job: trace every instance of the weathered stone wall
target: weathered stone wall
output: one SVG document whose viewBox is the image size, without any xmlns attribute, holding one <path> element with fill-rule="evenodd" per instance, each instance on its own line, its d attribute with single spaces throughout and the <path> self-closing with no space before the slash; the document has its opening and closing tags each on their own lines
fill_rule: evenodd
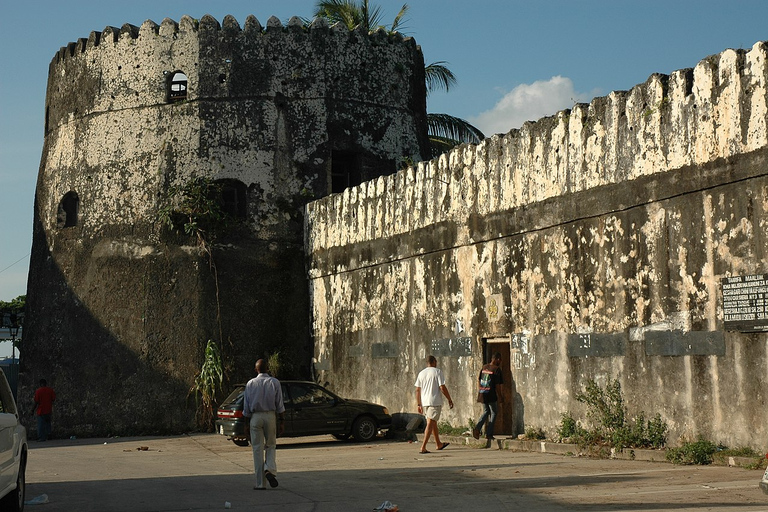
<svg viewBox="0 0 768 512">
<path fill-rule="evenodd" d="M 523 425 L 541 427 L 553 435 L 563 412 L 584 413 L 575 396 L 590 378 L 601 384 L 618 377 L 631 413 L 661 414 L 671 427 L 670 440 L 698 435 L 733 446 L 749 445 L 762 450 L 768 429 L 765 398 L 768 394 L 768 334 L 724 331 L 720 278 L 768 271 L 768 45 L 757 42 L 750 51 L 728 50 L 669 76 L 654 75 L 628 92 L 617 92 L 473 146 L 463 146 L 438 159 L 307 205 L 306 217 L 316 370 L 341 393 L 377 400 L 396 411 L 414 411 L 413 382 L 427 354 L 437 351 L 457 408 L 445 412 L 449 422 L 465 425 L 480 413 L 474 399 L 484 340 L 508 340 L 517 392 L 518 432 Z M 462 346 L 461 337 L 470 337 L 470 347 Z"/>
<path fill-rule="evenodd" d="M 242 27 L 230 16 L 221 25 L 209 15 L 198 21 L 185 16 L 179 23 L 169 20 L 106 29 L 61 49 L 51 63 L 46 101 L 46 132 L 37 188 L 21 395 L 29 398 L 37 378 L 46 377 L 57 391 L 56 425 L 59 432 L 93 434 L 179 431 L 191 428 L 195 401 L 187 396 L 209 338 L 220 342 L 231 383 L 252 377 L 254 359 L 279 350 L 292 361 L 292 376 L 308 377 L 312 352 L 308 321 L 308 292 L 303 245 L 303 206 L 308 200 L 329 194 L 329 172 L 334 150 L 359 154 L 364 179 L 394 172 L 400 158 L 420 159 L 427 154 L 424 66 L 421 50 L 412 39 L 380 32 L 370 34 L 316 21 L 307 27 L 296 17 L 285 26 L 272 17 L 264 28 L 253 16 Z M 213 246 L 214 269 L 195 240 L 170 232 L 160 219 L 159 210 L 168 203 L 171 189 L 198 177 L 240 183 L 247 208 L 241 223 Z M 179 71 L 187 77 L 187 97 L 174 103 L 168 100 L 168 78 Z M 76 193 L 79 209 L 75 226 L 63 223 L 62 206 L 68 193 Z"/>
</svg>

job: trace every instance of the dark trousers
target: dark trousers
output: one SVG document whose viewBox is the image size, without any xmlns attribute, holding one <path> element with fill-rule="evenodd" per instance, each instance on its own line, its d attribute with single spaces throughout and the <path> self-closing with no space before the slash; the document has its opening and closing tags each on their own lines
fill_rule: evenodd
<svg viewBox="0 0 768 512">
<path fill-rule="evenodd" d="M 481 430 L 484 424 L 486 425 L 485 434 L 487 439 L 493 439 L 494 427 L 497 411 L 497 402 L 493 402 L 491 403 L 483 403 L 484 411 L 478 421 L 476 426 L 477 430 Z"/>
<path fill-rule="evenodd" d="M 51 433 L 51 425 L 52 423 L 51 418 L 52 414 L 37 415 L 37 423 L 38 441 L 46 441 Z"/>
</svg>

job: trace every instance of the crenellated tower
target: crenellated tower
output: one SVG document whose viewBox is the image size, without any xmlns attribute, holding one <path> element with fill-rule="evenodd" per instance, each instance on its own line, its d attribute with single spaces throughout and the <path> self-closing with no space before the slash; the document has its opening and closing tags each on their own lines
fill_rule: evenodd
<svg viewBox="0 0 768 512">
<path fill-rule="evenodd" d="M 380 30 L 372 33 L 293 18 L 285 26 L 273 16 L 264 27 L 251 15 L 242 27 L 229 15 L 220 23 L 208 15 L 198 21 L 184 15 L 181 20 L 108 27 L 61 49 L 50 64 L 45 113 L 45 138 L 37 185 L 34 235 L 28 290 L 28 311 L 22 365 L 22 385 L 29 389 L 43 376 L 57 388 L 57 428 L 80 435 L 186 431 L 193 424 L 194 402 L 186 395 L 201 364 L 207 339 L 218 341 L 231 379 L 247 380 L 256 358 L 280 351 L 291 374 L 308 378 L 313 354 L 310 336 L 308 291 L 303 244 L 303 208 L 306 202 L 394 172 L 405 162 L 427 157 L 426 100 L 423 57 L 414 40 Z M 200 177 L 217 184 L 218 203 L 236 223 L 212 245 L 212 257 L 192 238 L 168 229 L 159 212 L 177 200 L 172 191 Z"/>
</svg>

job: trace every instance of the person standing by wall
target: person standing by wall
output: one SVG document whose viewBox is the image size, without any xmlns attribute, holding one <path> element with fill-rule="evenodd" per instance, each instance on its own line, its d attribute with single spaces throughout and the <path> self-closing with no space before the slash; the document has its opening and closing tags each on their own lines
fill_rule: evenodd
<svg viewBox="0 0 768 512">
<path fill-rule="evenodd" d="M 46 379 L 40 379 L 39 386 L 34 395 L 35 411 L 37 422 L 38 441 L 42 442 L 47 440 L 51 433 L 52 429 L 52 409 L 56 396 L 55 391 L 47 385 Z"/>
<path fill-rule="evenodd" d="M 494 425 L 497 413 L 498 403 L 503 403 L 503 393 L 502 389 L 503 379 L 501 368 L 501 354 L 497 352 L 493 354 L 491 362 L 483 366 L 478 376 L 479 390 L 476 402 L 483 403 L 483 412 L 476 425 L 473 431 L 473 438 L 479 439 L 482 427 L 485 423 L 485 433 L 487 441 L 485 447 L 489 448 L 494 437 Z"/>
<path fill-rule="evenodd" d="M 254 463 L 254 470 L 256 478 L 255 490 L 262 490 L 266 489 L 264 482 L 265 477 L 273 488 L 278 486 L 276 460 L 276 436 L 284 432 L 284 414 L 285 410 L 282 393 L 281 386 L 278 380 L 268 374 L 268 364 L 266 359 L 259 359 L 255 364 L 256 377 L 250 380 L 246 385 L 244 396 L 244 404 L 243 415 L 250 418 L 250 432 Z"/>
<path fill-rule="evenodd" d="M 448 399 L 449 407 L 453 409 L 453 403 L 445 383 L 445 379 L 441 370 L 437 368 L 437 362 L 435 357 L 431 355 L 427 358 L 428 366 L 420 372 L 415 383 L 418 412 L 426 416 L 426 427 L 424 433 L 424 438 L 419 453 L 430 453 L 426 448 L 430 436 L 434 434 L 437 450 L 443 450 L 450 443 L 441 443 L 438 430 L 438 422 L 440 418 L 443 403 L 442 394 Z"/>
</svg>

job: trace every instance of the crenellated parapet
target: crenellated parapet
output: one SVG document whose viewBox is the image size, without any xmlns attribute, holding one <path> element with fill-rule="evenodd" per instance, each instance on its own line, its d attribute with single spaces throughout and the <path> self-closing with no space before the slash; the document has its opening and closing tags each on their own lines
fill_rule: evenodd
<svg viewBox="0 0 768 512">
<path fill-rule="evenodd" d="M 464 145 L 435 159 L 310 204 L 308 208 L 308 253 L 351 244 L 384 239 L 396 240 L 401 235 L 446 222 L 459 227 L 453 243 L 461 245 L 478 241 L 470 226 L 478 216 L 498 215 L 554 198 L 674 170 L 696 167 L 768 147 L 768 44 L 759 41 L 749 50 L 730 50 L 705 58 L 692 69 L 677 70 L 670 75 L 655 74 L 629 91 L 617 91 L 521 127 L 506 134 L 494 136 L 477 145 Z M 407 256 L 395 252 L 371 255 L 374 260 L 354 263 L 362 266 Z M 313 269 L 320 276 L 330 269 Z"/>
<path fill-rule="evenodd" d="M 413 407 L 411 398 L 393 383 L 418 373 L 427 354 L 438 357 L 459 413 L 444 409 L 447 422 L 461 425 L 477 397 L 477 373 L 497 348 L 504 359 L 505 406 L 496 434 L 519 435 L 534 425 L 556 433 L 567 410 L 587 419 L 590 411 L 579 400 L 587 382 L 619 383 L 630 419 L 655 416 L 665 426 L 667 446 L 678 446 L 690 438 L 717 439 L 729 446 L 761 446 L 768 433 L 764 415 L 732 404 L 752 403 L 753 397 L 768 396 L 766 383 L 768 323 L 765 295 L 768 271 L 768 44 L 760 41 L 747 50 L 727 50 L 669 75 L 655 74 L 628 91 L 617 91 L 473 145 L 462 146 L 435 159 L 307 204 L 305 235 L 311 293 L 312 330 L 319 377 L 343 394 L 370 397 L 404 412 Z"/>
<path fill-rule="evenodd" d="M 167 103 L 168 74 L 180 71 L 188 78 L 187 101 L 283 96 L 288 99 L 308 99 L 323 98 L 400 108 L 404 98 L 414 97 L 417 103 L 423 103 L 423 58 L 415 40 L 381 30 L 367 33 L 359 29 L 349 30 L 339 24 L 330 27 L 325 20 L 317 19 L 307 25 L 297 16 L 284 25 L 273 15 L 264 27 L 256 17 L 250 15 L 242 28 L 234 17 L 226 16 L 221 24 L 213 17 L 207 15 L 198 20 L 184 15 L 178 23 L 166 18 L 160 25 L 148 19 L 139 27 L 127 23 L 119 28 L 110 26 L 59 49 L 50 65 L 47 99 L 46 133 L 71 119 L 111 110 L 142 108 Z M 371 79 L 360 80 L 362 73 L 367 73 Z"/>
<path fill-rule="evenodd" d="M 290 203 L 328 194 L 331 181 L 333 151 L 353 155 L 364 178 L 394 172 L 400 159 L 420 160 L 429 150 L 426 132 L 426 95 L 423 55 L 413 39 L 381 30 L 370 33 L 317 19 L 308 25 L 296 16 L 284 25 L 274 16 L 264 26 L 251 15 L 242 27 L 229 15 L 220 23 L 208 14 L 199 20 L 184 15 L 178 23 L 167 18 L 159 25 L 149 20 L 138 26 L 109 27 L 61 48 L 50 64 L 46 109 L 45 179 L 39 195 L 44 226 L 55 228 L 60 201 L 70 190 L 79 194 L 84 209 L 81 222 L 89 234 L 108 225 L 150 224 L 168 187 L 201 175 L 216 179 L 236 180 L 250 190 L 248 214 L 259 237 L 272 238 L 285 228 L 285 212 L 275 205 L 277 199 Z"/>
</svg>

